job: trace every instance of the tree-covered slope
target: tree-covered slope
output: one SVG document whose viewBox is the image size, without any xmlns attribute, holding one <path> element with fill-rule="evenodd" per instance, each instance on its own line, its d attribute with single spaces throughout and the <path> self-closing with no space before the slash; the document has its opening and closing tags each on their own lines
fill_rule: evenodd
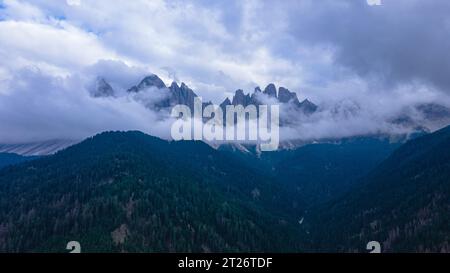
<svg viewBox="0 0 450 273">
<path fill-rule="evenodd" d="M 296 150 L 262 155 L 258 158 L 215 150 L 201 142 L 169 142 L 137 132 L 115 132 L 103 133 L 53 155 L 0 170 L 0 252 L 64 252 L 68 241 L 80 241 L 83 252 L 220 252 L 243 251 L 247 252 L 348 251 L 364 251 L 368 241 L 380 241 L 383 251 L 449 251 L 450 143 L 450 127 L 437 132 L 415 139 L 403 145 L 383 161 L 396 146 L 386 140 L 355 139 L 335 144 L 309 145 Z M 334 199 L 324 204 L 316 205 L 328 199 Z"/>
<path fill-rule="evenodd" d="M 246 168 L 241 167 L 228 158 L 201 142 L 168 142 L 137 132 L 100 134 L 54 155 L 0 171 L 0 251 L 5 252 L 65 251 L 66 242 L 74 240 L 80 242 L 84 252 L 108 252 L 127 251 L 132 252 L 275 251 L 295 251 L 301 248 L 297 240 L 298 227 L 288 215 L 295 215 L 299 205 L 275 183 Z"/>
<path fill-rule="evenodd" d="M 240 150 L 231 145 L 224 145 L 218 148 L 221 152 L 229 155 L 241 165 L 253 169 L 266 176 L 271 177 L 290 192 L 295 195 L 296 199 L 300 200 L 312 208 L 320 203 L 332 200 L 338 197 L 357 186 L 359 179 L 368 173 L 385 159 L 406 140 L 402 138 L 393 140 L 384 136 L 364 136 L 313 144 L 304 145 L 295 149 L 287 149 L 270 152 L 258 153 L 255 146 L 242 145 Z"/>
<path fill-rule="evenodd" d="M 373 240 L 381 242 L 383 251 L 404 252 L 422 252 L 427 251 L 438 252 L 442 251 L 449 252 L 450 234 L 450 126 L 432 134 L 427 135 L 408 142 L 397 150 L 386 160 L 366 177 L 361 180 L 359 188 L 350 192 L 338 200 L 312 211 L 305 227 L 315 231 L 309 239 L 313 250 L 328 251 L 365 251 L 366 243 Z"/>
<path fill-rule="evenodd" d="M 354 188 L 358 183 L 358 179 L 365 175 L 384 160 L 397 148 L 401 145 L 401 142 L 391 142 L 389 138 L 373 137 L 361 137 L 342 140 L 336 143 L 326 143 L 312 144 L 301 147 L 286 154 L 285 158 L 274 164 L 274 173 L 278 181 L 293 189 L 296 193 L 299 199 L 303 200 L 309 204 L 314 205 L 337 198 L 346 192 Z"/>
<path fill-rule="evenodd" d="M 0 169 L 4 167 L 13 165 L 17 164 L 31 160 L 38 158 L 36 157 L 31 157 L 33 156 L 27 157 L 29 156 L 23 156 L 15 154 L 9 153 L 0 153 Z"/>
</svg>

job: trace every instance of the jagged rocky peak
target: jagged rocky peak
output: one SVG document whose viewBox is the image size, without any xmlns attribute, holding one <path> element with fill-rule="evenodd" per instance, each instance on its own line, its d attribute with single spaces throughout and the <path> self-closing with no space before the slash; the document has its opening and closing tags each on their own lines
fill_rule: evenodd
<svg viewBox="0 0 450 273">
<path fill-rule="evenodd" d="M 249 104 L 250 102 L 250 96 L 249 94 L 245 95 L 243 90 L 240 89 L 236 91 L 234 96 L 233 99 L 232 104 L 235 105 L 243 105 L 245 106 Z"/>
<path fill-rule="evenodd" d="M 170 89 L 170 90 L 172 94 L 172 105 L 178 104 L 182 104 L 187 105 L 193 109 L 194 104 L 194 100 L 197 96 L 193 90 L 188 87 L 185 83 L 181 83 L 181 84 L 180 88 L 175 82 L 175 86 L 173 83 L 172 85 Z"/>
<path fill-rule="evenodd" d="M 111 86 L 104 78 L 100 77 L 99 76 L 96 80 L 94 89 L 92 92 L 92 96 L 95 97 L 105 97 L 114 96 L 114 90 Z"/>
<path fill-rule="evenodd" d="M 318 106 L 311 102 L 307 99 L 304 100 L 304 101 L 300 103 L 299 107 L 302 109 L 305 114 L 311 114 L 317 111 L 318 107 Z"/>
<path fill-rule="evenodd" d="M 239 101 L 243 101 L 243 100 L 245 97 L 245 95 L 242 89 L 238 89 L 238 91 L 237 89 L 233 98 L 233 105 L 234 103 L 234 102 Z"/>
<path fill-rule="evenodd" d="M 187 86 L 184 82 L 182 82 L 180 88 L 183 90 L 189 91 L 193 92 L 193 90 L 189 88 L 188 84 Z"/>
<path fill-rule="evenodd" d="M 159 88 L 157 89 L 167 88 L 164 82 L 156 75 L 152 74 L 152 75 L 146 77 L 136 86 L 134 86 L 127 91 L 132 92 L 138 92 L 142 90 L 147 88 L 154 87 Z"/>
<path fill-rule="evenodd" d="M 297 96 L 298 95 L 294 92 L 289 91 L 287 88 L 281 87 L 279 89 L 278 98 L 281 103 L 287 103 L 292 101 L 295 103 L 299 102 Z"/>
<path fill-rule="evenodd" d="M 171 87 L 170 85 L 169 89 L 172 94 L 180 94 L 181 92 L 181 88 L 176 82 L 172 82 Z"/>
<path fill-rule="evenodd" d="M 182 83 L 180 88 L 183 95 L 187 97 L 185 98 L 192 98 L 197 97 L 197 96 L 194 91 L 190 88 L 184 83 Z"/>
<path fill-rule="evenodd" d="M 221 109 L 225 109 L 227 105 L 241 105 L 245 107 L 249 105 L 253 105 L 257 106 L 261 104 L 261 99 L 259 96 L 264 95 L 275 99 L 284 104 L 288 103 L 293 105 L 305 114 L 311 114 L 317 110 L 317 106 L 309 101 L 307 100 L 300 103 L 296 93 L 290 91 L 286 88 L 280 86 L 278 93 L 275 84 L 269 84 L 263 91 L 257 86 L 252 94 L 245 94 L 242 88 L 236 91 L 232 99 L 226 98 L 220 105 Z M 151 87 L 155 87 L 159 89 L 164 89 L 168 92 L 168 96 L 153 105 L 154 109 L 160 109 L 172 107 L 179 104 L 186 105 L 193 110 L 194 106 L 194 101 L 197 96 L 196 93 L 183 82 L 180 85 L 176 82 L 172 82 L 168 88 L 161 79 L 156 75 L 151 75 L 146 77 L 136 86 L 134 86 L 127 91 L 132 92 L 140 92 L 140 91 Z M 104 87 L 100 88 L 106 90 L 104 93 L 108 94 L 112 92 L 109 88 L 109 84 L 101 82 Z M 211 104 L 211 102 L 203 103 L 204 107 Z"/>
<path fill-rule="evenodd" d="M 174 80 L 169 88 L 172 90 L 176 90 L 180 88 L 176 82 Z"/>
<path fill-rule="evenodd" d="M 232 103 L 228 97 L 219 105 L 219 106 L 225 114 L 227 106 L 232 105 Z"/>
<path fill-rule="evenodd" d="M 140 88 L 151 87 L 153 86 L 159 88 L 159 89 L 164 88 L 166 88 L 166 86 L 164 82 L 156 75 L 153 74 L 144 78 L 141 82 L 138 87 Z"/>
<path fill-rule="evenodd" d="M 232 103 L 228 97 L 219 105 L 223 108 L 225 106 L 232 105 Z"/>
<path fill-rule="evenodd" d="M 257 106 L 261 104 L 259 96 L 262 94 L 269 97 L 277 99 L 280 103 L 284 104 L 288 103 L 291 104 L 301 111 L 306 114 L 310 114 L 315 112 L 318 108 L 317 106 L 308 100 L 301 102 L 299 100 L 296 93 L 290 91 L 286 88 L 282 87 L 279 88 L 278 93 L 275 84 L 269 84 L 263 92 L 259 87 L 256 87 L 254 92 L 250 95 L 251 94 L 245 94 L 242 89 L 237 90 L 231 100 L 227 98 L 226 100 L 222 102 L 220 106 L 223 108 L 228 105 L 242 105 L 245 107 L 249 105 L 255 105 Z"/>
<path fill-rule="evenodd" d="M 430 120 L 449 119 L 450 117 L 450 109 L 445 106 L 435 103 L 426 103 L 424 104 L 420 104 L 415 106 L 415 109 L 421 113 L 424 117 L 425 119 Z"/>
<path fill-rule="evenodd" d="M 262 92 L 263 91 L 259 88 L 261 87 L 256 87 L 253 94 L 252 94 L 250 99 L 253 104 L 255 105 L 259 105 L 260 103 L 258 97 Z"/>
<path fill-rule="evenodd" d="M 277 98 L 277 91 L 275 85 L 272 83 L 268 85 L 265 89 L 263 93 L 270 97 Z"/>
</svg>

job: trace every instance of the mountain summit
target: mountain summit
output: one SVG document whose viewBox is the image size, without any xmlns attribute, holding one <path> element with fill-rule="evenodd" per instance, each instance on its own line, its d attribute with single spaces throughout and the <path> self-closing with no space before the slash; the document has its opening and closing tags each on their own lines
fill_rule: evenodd
<svg viewBox="0 0 450 273">
<path fill-rule="evenodd" d="M 308 115 L 313 113 L 317 111 L 318 107 L 313 103 L 306 99 L 301 103 L 298 98 L 296 93 L 291 91 L 284 87 L 279 87 L 278 92 L 276 87 L 272 82 L 263 91 L 257 86 L 252 94 L 244 94 L 243 90 L 240 89 L 236 91 L 230 103 L 228 103 L 229 99 L 228 98 L 223 102 L 222 102 L 221 106 L 232 105 L 241 105 L 245 107 L 249 105 L 253 105 L 257 106 L 262 104 L 266 104 L 263 102 L 268 99 L 275 100 L 281 105 L 292 105 L 294 109 Z"/>
<path fill-rule="evenodd" d="M 221 108 L 225 110 L 227 105 L 241 105 L 245 107 L 252 105 L 257 106 L 263 104 L 266 99 L 272 99 L 282 105 L 287 104 L 294 106 L 294 109 L 308 115 L 313 113 L 317 110 L 317 106 L 308 100 L 300 102 L 295 92 L 291 92 L 287 88 L 281 87 L 277 90 L 275 84 L 271 83 L 263 91 L 257 86 L 252 94 L 245 94 L 242 89 L 238 89 L 231 100 L 227 98 L 220 104 Z M 199 96 L 183 82 L 180 87 L 175 81 L 168 88 L 158 76 L 153 74 L 144 78 L 138 85 L 134 86 L 127 91 L 130 93 L 138 93 L 153 88 L 162 89 L 168 94 L 153 106 L 157 109 L 168 108 L 179 104 L 188 106 L 193 112 L 194 104 L 194 99 Z M 203 104 L 204 108 L 207 105 L 211 104 L 211 101 Z"/>
<path fill-rule="evenodd" d="M 251 169 L 242 166 L 231 158 L 201 142 L 169 142 L 138 132 L 108 132 L 93 137 L 51 156 L 4 169 L 0 173 L 0 252 L 63 252 L 65 243 L 76 238 L 87 252 L 270 252 L 294 251 L 300 249 L 298 238 L 298 227 L 289 215 L 298 211 L 294 206 L 294 196 L 284 190 L 279 184 Z M 24 233 L 28 237 L 23 240 Z"/>
<path fill-rule="evenodd" d="M 130 92 L 138 92 L 148 88 L 154 87 L 159 89 L 166 88 L 166 86 L 162 80 L 156 75 L 153 74 L 144 78 L 137 86 L 134 86 L 127 91 Z"/>
</svg>

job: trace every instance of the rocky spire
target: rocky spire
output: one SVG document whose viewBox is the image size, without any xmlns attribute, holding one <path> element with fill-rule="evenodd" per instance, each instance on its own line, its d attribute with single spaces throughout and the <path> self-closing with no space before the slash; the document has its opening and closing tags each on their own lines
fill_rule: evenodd
<svg viewBox="0 0 450 273">
<path fill-rule="evenodd" d="M 153 74 L 144 78 L 137 86 L 134 86 L 127 91 L 130 92 L 138 92 L 147 88 L 154 87 L 159 88 L 157 89 L 167 88 L 163 81 L 156 75 Z"/>
<path fill-rule="evenodd" d="M 110 84 L 103 78 L 99 77 L 96 81 L 94 90 L 92 92 L 92 96 L 95 97 L 105 97 L 114 96 L 114 91 Z"/>
<path fill-rule="evenodd" d="M 283 87 L 280 87 L 279 89 L 278 98 L 281 103 L 288 103 L 292 101 L 292 102 L 297 103 L 299 102 L 297 96 L 295 92 L 291 92 L 287 89 Z"/>
<path fill-rule="evenodd" d="M 304 100 L 304 101 L 299 104 L 299 108 L 303 111 L 303 113 L 308 115 L 313 113 L 317 111 L 318 107 L 313 103 L 311 102 L 307 99 Z"/>
<path fill-rule="evenodd" d="M 265 89 L 263 93 L 272 98 L 277 98 L 277 91 L 275 85 L 272 83 L 268 85 Z"/>
<path fill-rule="evenodd" d="M 240 90 L 237 90 L 234 97 L 233 98 L 232 104 L 235 105 L 241 105 L 246 106 L 251 103 L 251 99 L 249 94 L 245 95 L 243 91 L 244 90 L 238 89 Z"/>
<path fill-rule="evenodd" d="M 306 100 L 300 103 L 296 93 L 290 91 L 286 88 L 282 87 L 279 88 L 278 93 L 275 84 L 269 84 L 263 91 L 257 86 L 252 94 L 245 94 L 242 89 L 237 90 L 231 100 L 227 98 L 219 105 L 225 111 L 227 105 L 241 105 L 245 107 L 249 105 L 253 105 L 257 106 L 261 104 L 259 96 L 264 95 L 278 100 L 282 104 L 290 103 L 302 112 L 306 114 L 314 113 L 317 109 L 317 106 L 308 100 Z M 155 87 L 159 89 L 165 89 L 166 92 L 169 92 L 168 96 L 161 101 L 157 103 L 153 106 L 157 109 L 168 108 L 179 104 L 188 106 L 193 112 L 194 101 L 197 96 L 193 90 L 191 89 L 184 83 L 179 86 L 175 81 L 167 88 L 163 81 L 157 75 L 150 75 L 145 78 L 137 85 L 128 90 L 130 92 L 140 92 L 140 91 L 150 87 Z M 109 85 L 104 80 L 99 82 L 100 90 L 104 90 L 98 94 L 112 94 L 113 92 Z M 203 108 L 211 104 L 210 102 L 208 103 L 203 103 Z"/>
</svg>

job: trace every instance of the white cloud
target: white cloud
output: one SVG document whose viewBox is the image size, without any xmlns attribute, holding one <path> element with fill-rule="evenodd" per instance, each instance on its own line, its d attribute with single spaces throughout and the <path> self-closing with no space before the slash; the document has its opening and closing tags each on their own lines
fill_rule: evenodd
<svg viewBox="0 0 450 273">
<path fill-rule="evenodd" d="M 14 92 L 0 96 L 0 122 L 1 126 L 0 135 L 1 142 L 20 142 L 39 141 L 51 139 L 71 139 L 78 140 L 104 131 L 115 130 L 140 130 L 156 136 L 169 138 L 171 120 L 161 120 L 157 113 L 150 111 L 141 103 L 129 96 L 123 96 L 116 98 L 92 98 L 86 88 L 88 79 L 82 76 L 56 77 L 45 74 L 38 70 L 23 69 L 16 72 L 9 85 L 13 88 Z"/>
<path fill-rule="evenodd" d="M 67 4 L 70 6 L 77 6 L 81 5 L 81 0 L 66 0 Z"/>
<path fill-rule="evenodd" d="M 0 21 L 0 57 L 4 60 L 1 65 L 9 69 L 15 69 L 32 65 L 46 70 L 50 67 L 57 68 L 62 72 L 70 73 L 78 70 L 85 66 L 96 63 L 100 59 L 116 59 L 117 55 L 112 51 L 104 47 L 95 35 L 87 33 L 72 26 L 62 23 L 55 26 L 36 23 L 17 21 Z"/>
<path fill-rule="evenodd" d="M 298 92 L 300 100 L 307 97 L 328 109 L 350 99 L 358 104 L 365 112 L 355 119 L 348 120 L 340 127 L 329 110 L 322 112 L 319 120 L 305 121 L 303 128 L 310 132 L 375 130 L 381 127 L 389 129 L 380 121 L 405 106 L 420 102 L 448 101 L 439 88 L 425 81 L 415 82 L 410 79 L 420 78 L 446 85 L 448 61 L 440 55 L 447 42 L 423 28 L 405 28 L 412 18 L 406 15 L 424 15 L 425 26 L 439 24 L 448 6 L 444 1 L 436 1 L 442 6 L 436 17 L 429 17 L 434 9 L 416 0 L 405 6 L 405 16 L 397 18 L 400 4 L 383 5 L 383 9 L 372 10 L 362 1 L 302 1 L 238 1 L 118 0 L 113 2 L 105 0 L 88 1 L 72 0 L 4 0 L 0 6 L 0 97 L 2 119 L 0 140 L 24 137 L 32 127 L 34 137 L 76 134 L 77 124 L 81 135 L 109 128 L 146 127 L 144 109 L 127 100 L 127 96 L 121 96 L 116 103 L 104 98 L 94 102 L 86 95 L 85 84 L 98 76 L 106 78 L 118 92 L 122 92 L 139 81 L 145 74 L 156 73 L 168 83 L 172 79 L 184 81 L 206 100 L 218 103 L 239 88 L 250 91 L 258 84 L 262 87 L 272 82 Z M 374 71 L 394 77 L 400 85 L 380 85 L 380 77 L 372 77 Z M 424 48 L 431 48 L 430 54 L 417 51 L 417 47 L 405 47 L 406 42 L 417 42 Z M 370 31 L 378 34 L 391 30 L 389 39 L 372 39 Z M 394 18 L 399 20 L 399 29 L 387 29 Z M 386 19 L 380 28 L 372 24 L 379 18 Z M 425 68 L 404 65 L 410 63 L 426 63 Z M 24 113 L 7 113 L 17 108 L 27 109 Z M 432 38 L 433 46 L 419 37 Z M 112 120 L 114 115 L 120 115 L 116 124 Z M 21 84 L 34 89 L 27 92 Z M 436 31 L 448 31 L 448 25 Z M 410 37 L 416 37 L 421 41 L 410 41 Z M 45 103 L 46 108 L 38 107 Z"/>
<path fill-rule="evenodd" d="M 154 73 L 165 74 L 162 68 L 167 67 L 172 68 L 180 79 L 192 85 L 220 85 L 226 89 L 249 88 L 256 83 L 265 84 L 274 80 L 282 84 L 297 84 L 291 88 L 297 88 L 300 81 L 294 80 L 293 74 L 300 75 L 299 64 L 294 65 L 285 59 L 276 57 L 270 53 L 264 42 L 269 38 L 269 32 L 257 39 L 249 37 L 252 32 L 247 26 L 260 20 L 254 13 L 243 14 L 246 24 L 234 31 L 229 31 L 221 10 L 203 6 L 196 2 L 166 1 L 159 0 L 151 1 L 116 1 L 114 5 L 107 1 L 89 1 L 74 9 L 62 4 L 58 1 L 37 1 L 35 5 L 49 13 L 64 17 L 65 23 L 80 29 L 88 30 L 97 35 L 97 39 L 123 57 L 128 57 L 135 64 L 146 65 Z M 208 80 L 210 75 L 221 73 L 227 75 L 227 80 L 222 82 L 212 82 Z M 251 10 L 252 6 L 248 4 L 246 9 Z"/>
</svg>

